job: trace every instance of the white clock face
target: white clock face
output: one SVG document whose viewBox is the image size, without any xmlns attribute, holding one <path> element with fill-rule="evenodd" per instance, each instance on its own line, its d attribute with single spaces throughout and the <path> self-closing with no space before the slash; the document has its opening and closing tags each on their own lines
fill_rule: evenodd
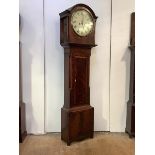
<svg viewBox="0 0 155 155">
<path fill-rule="evenodd" d="M 91 34 L 91 32 L 93 28 L 93 19 L 89 12 L 88 12 L 85 10 L 79 10 L 77 11 L 76 11 L 72 14 L 71 23 L 75 32 L 80 36 L 87 36 L 90 32 Z"/>
</svg>

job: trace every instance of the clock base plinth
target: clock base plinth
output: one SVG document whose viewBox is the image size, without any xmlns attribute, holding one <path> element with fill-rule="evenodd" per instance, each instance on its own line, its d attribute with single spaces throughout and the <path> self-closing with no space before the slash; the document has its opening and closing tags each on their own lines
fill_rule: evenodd
<svg viewBox="0 0 155 155">
<path fill-rule="evenodd" d="M 131 132 L 125 129 L 125 131 L 129 136 L 129 138 L 131 138 L 135 137 L 135 133 L 133 132 Z"/>
<path fill-rule="evenodd" d="M 22 143 L 26 137 L 27 136 L 26 125 L 26 118 L 25 107 L 25 103 L 21 102 L 20 101 L 19 108 L 19 143 Z"/>
<path fill-rule="evenodd" d="M 74 141 L 79 141 L 88 138 L 93 138 L 94 128 L 94 108 L 89 105 L 85 105 L 87 106 L 82 106 L 71 108 L 64 108 L 64 106 L 61 110 L 61 120 L 64 120 L 62 121 L 61 122 L 61 139 L 67 143 L 67 145 L 69 145 Z"/>
<path fill-rule="evenodd" d="M 126 127 L 125 132 L 128 133 L 128 134 L 130 138 L 135 137 L 135 104 L 133 102 L 129 101 L 128 100 L 127 107 L 127 114 Z"/>
<path fill-rule="evenodd" d="M 20 134 L 19 141 L 19 143 L 22 143 L 26 137 L 27 135 L 27 131 L 24 131 L 24 132 Z"/>
</svg>

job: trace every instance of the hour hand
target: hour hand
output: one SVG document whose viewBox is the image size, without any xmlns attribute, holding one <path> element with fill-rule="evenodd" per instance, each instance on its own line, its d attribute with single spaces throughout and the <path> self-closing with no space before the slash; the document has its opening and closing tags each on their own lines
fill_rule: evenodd
<svg viewBox="0 0 155 155">
<path fill-rule="evenodd" d="M 84 17 L 83 13 L 82 16 L 82 24 L 83 26 Z"/>
</svg>

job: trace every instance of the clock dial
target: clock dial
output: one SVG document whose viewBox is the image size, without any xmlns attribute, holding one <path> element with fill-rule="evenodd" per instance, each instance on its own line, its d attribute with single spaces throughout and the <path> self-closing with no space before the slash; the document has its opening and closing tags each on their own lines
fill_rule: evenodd
<svg viewBox="0 0 155 155">
<path fill-rule="evenodd" d="M 91 33 L 94 24 L 93 23 L 93 19 L 90 13 L 85 10 L 79 10 L 77 11 L 76 11 L 72 14 L 71 23 L 75 32 L 80 36 L 86 36 Z"/>
</svg>

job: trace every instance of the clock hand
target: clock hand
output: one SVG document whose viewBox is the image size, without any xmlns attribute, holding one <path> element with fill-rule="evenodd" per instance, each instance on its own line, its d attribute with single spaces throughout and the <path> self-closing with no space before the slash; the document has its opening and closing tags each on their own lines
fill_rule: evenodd
<svg viewBox="0 0 155 155">
<path fill-rule="evenodd" d="M 83 19 L 81 19 L 81 25 L 83 25 Z"/>
<path fill-rule="evenodd" d="M 82 16 L 82 24 L 83 26 L 84 17 L 83 13 Z"/>
</svg>

